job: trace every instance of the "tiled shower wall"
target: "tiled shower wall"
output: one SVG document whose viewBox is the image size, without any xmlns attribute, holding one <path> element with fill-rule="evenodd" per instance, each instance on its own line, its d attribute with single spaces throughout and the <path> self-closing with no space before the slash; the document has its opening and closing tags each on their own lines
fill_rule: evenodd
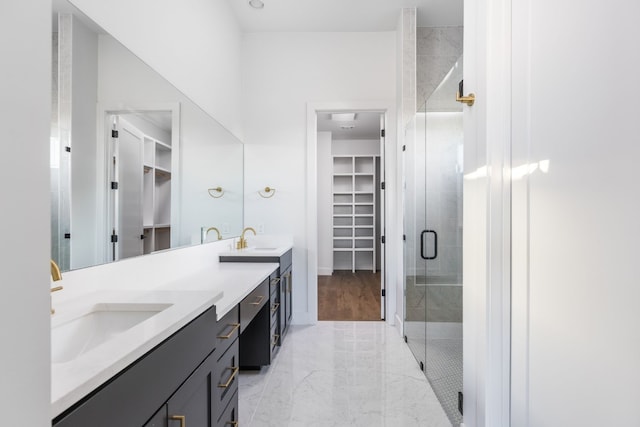
<svg viewBox="0 0 640 427">
<path fill-rule="evenodd" d="M 416 93 L 416 111 L 418 111 L 449 71 L 463 52 L 463 27 L 418 27 L 416 31 Z"/>
<path fill-rule="evenodd" d="M 417 59 L 416 50 L 417 46 L 416 35 L 416 8 L 406 8 L 402 10 L 398 27 L 400 30 L 400 44 L 399 49 L 401 53 L 401 69 L 399 74 L 401 78 L 400 82 L 401 86 L 400 90 L 401 98 L 400 106 L 402 129 L 405 129 L 413 121 L 415 113 L 415 106 L 417 101 L 416 92 L 416 69 Z"/>
</svg>

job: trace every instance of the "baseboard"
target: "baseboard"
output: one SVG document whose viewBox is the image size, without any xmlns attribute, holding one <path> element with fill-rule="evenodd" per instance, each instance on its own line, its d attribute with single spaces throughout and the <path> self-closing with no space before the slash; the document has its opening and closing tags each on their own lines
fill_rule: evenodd
<svg viewBox="0 0 640 427">
<path fill-rule="evenodd" d="M 403 336 L 403 328 L 404 326 L 402 320 L 398 314 L 396 312 L 395 317 L 395 321 L 396 319 L 394 326 L 398 332 L 401 337 Z"/>
<path fill-rule="evenodd" d="M 333 271 L 331 268 L 322 267 L 318 267 L 317 272 L 318 275 L 321 276 L 328 276 L 332 275 Z"/>
<path fill-rule="evenodd" d="M 296 325 L 313 325 L 317 323 L 317 319 L 311 319 L 310 313 L 308 312 L 294 312 L 292 317 L 292 321 L 291 324 Z"/>
</svg>

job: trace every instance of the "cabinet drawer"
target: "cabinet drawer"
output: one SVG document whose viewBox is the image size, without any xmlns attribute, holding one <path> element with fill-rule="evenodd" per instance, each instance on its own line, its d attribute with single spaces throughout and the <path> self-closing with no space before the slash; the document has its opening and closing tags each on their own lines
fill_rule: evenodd
<svg viewBox="0 0 640 427">
<path fill-rule="evenodd" d="M 269 300 L 270 293 L 269 290 L 269 278 L 267 278 L 245 298 L 244 298 L 240 304 L 240 316 L 241 332 L 243 332 L 247 326 L 259 311 Z"/>
<path fill-rule="evenodd" d="M 232 397 L 227 407 L 217 420 L 216 427 L 222 427 L 237 426 L 239 418 L 238 409 L 238 402 L 237 391 Z"/>
<path fill-rule="evenodd" d="M 238 381 L 237 376 L 239 369 L 239 340 L 235 340 L 227 351 L 216 363 L 216 380 L 214 394 L 214 399 L 217 408 L 225 408 L 238 387 Z"/>
<path fill-rule="evenodd" d="M 279 297 L 278 299 L 274 299 L 272 295 L 271 304 L 270 302 L 271 323 L 276 322 L 279 318 L 280 306 Z"/>
<path fill-rule="evenodd" d="M 270 342 L 270 347 L 272 358 L 273 360 L 273 356 L 278 349 L 278 348 L 280 344 L 280 333 L 277 320 L 276 322 L 271 325 Z"/>
<path fill-rule="evenodd" d="M 235 306 L 232 310 L 216 323 L 216 347 L 215 352 L 217 356 L 224 354 L 239 335 L 240 331 L 239 314 L 238 306 Z"/>
<path fill-rule="evenodd" d="M 271 274 L 270 279 L 270 293 L 272 293 L 276 292 L 279 288 L 280 278 L 278 275 L 278 269 Z"/>
</svg>

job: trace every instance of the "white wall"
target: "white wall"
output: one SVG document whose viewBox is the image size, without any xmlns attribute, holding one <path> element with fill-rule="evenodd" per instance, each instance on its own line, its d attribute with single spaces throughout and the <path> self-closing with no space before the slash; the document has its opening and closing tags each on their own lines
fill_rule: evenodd
<svg viewBox="0 0 640 427">
<path fill-rule="evenodd" d="M 118 0 L 107 2 L 95 0 L 72 0 L 74 4 L 154 69 L 166 78 L 238 137 L 242 138 L 240 101 L 241 73 L 240 55 L 241 33 L 235 17 L 226 1 L 186 0 L 178 4 L 170 0 Z"/>
<path fill-rule="evenodd" d="M 317 182 L 318 216 L 318 275 L 331 275 L 333 271 L 332 230 L 332 167 L 331 156 L 332 136 L 331 132 L 318 132 L 317 147 L 317 168 L 318 178 Z"/>
<path fill-rule="evenodd" d="M 26 0 L 18 2 L 1 2 L 0 8 L 3 24 L 0 28 L 0 51 L 5 59 L 0 84 L 2 99 L 0 106 L 0 120 L 3 154 L 0 158 L 0 178 L 4 184 L 0 228 L 2 239 L 0 246 L 0 293 L 0 340 L 2 347 L 0 354 L 0 411 L 4 425 L 42 427 L 50 424 L 49 410 L 50 404 L 49 286 L 50 232 L 49 160 L 51 67 L 51 5 L 49 0 Z"/>
<path fill-rule="evenodd" d="M 339 101 L 366 101 L 379 100 L 395 105 L 395 32 L 378 33 L 259 33 L 246 35 L 243 44 L 243 104 L 245 108 L 245 226 L 263 225 L 266 233 L 294 235 L 293 269 L 296 276 L 294 294 L 295 322 L 306 323 L 313 307 L 309 307 L 306 279 L 307 275 L 306 196 L 306 107 L 308 102 Z M 268 199 L 259 198 L 257 190 L 269 185 L 278 189 L 275 197 Z"/>
</svg>

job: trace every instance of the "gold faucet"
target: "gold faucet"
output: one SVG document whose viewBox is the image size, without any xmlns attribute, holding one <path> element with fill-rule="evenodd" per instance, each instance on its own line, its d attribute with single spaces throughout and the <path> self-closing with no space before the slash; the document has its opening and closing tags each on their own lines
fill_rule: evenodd
<svg viewBox="0 0 640 427">
<path fill-rule="evenodd" d="M 50 260 L 50 265 L 51 277 L 54 282 L 62 280 L 62 276 L 59 268 L 57 264 L 52 260 Z M 51 293 L 59 291 L 63 289 L 63 286 L 56 286 L 50 289 Z M 55 309 L 51 306 L 51 314 L 55 314 Z"/>
<path fill-rule="evenodd" d="M 242 232 L 239 240 L 237 243 L 236 248 L 239 249 L 247 248 L 247 242 L 245 238 L 244 237 L 246 231 L 252 231 L 254 235 L 257 235 L 256 230 L 251 227 L 246 227 Z"/>
<path fill-rule="evenodd" d="M 219 230 L 215 227 L 211 227 L 207 229 L 205 233 L 205 239 L 210 231 L 215 231 L 217 234 L 217 240 L 222 240 L 222 236 Z"/>
</svg>

